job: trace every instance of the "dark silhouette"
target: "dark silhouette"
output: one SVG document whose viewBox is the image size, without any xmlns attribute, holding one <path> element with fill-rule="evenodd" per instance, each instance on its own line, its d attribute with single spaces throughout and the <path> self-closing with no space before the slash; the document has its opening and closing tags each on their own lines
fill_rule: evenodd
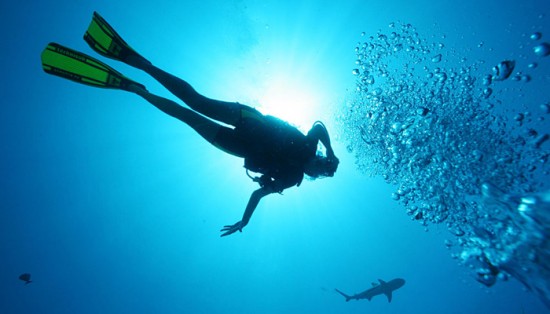
<svg viewBox="0 0 550 314">
<path fill-rule="evenodd" d="M 401 287 L 405 284 L 405 280 L 400 278 L 392 280 L 388 282 L 382 281 L 384 280 L 379 279 L 379 283 L 372 283 L 373 287 L 367 290 L 355 295 L 351 296 L 345 294 L 337 289 L 334 290 L 346 298 L 346 302 L 356 298 L 356 300 L 363 299 L 367 299 L 370 301 L 373 296 L 384 294 L 387 296 L 388 302 L 391 302 L 392 298 L 392 292 L 397 289 Z"/>
<path fill-rule="evenodd" d="M 25 281 L 25 285 L 26 285 L 32 282 L 30 279 L 31 278 L 31 274 L 27 273 L 23 273 L 25 274 L 21 274 L 19 277 L 20 280 Z"/>
<path fill-rule="evenodd" d="M 241 220 L 232 225 L 227 225 L 222 228 L 222 236 L 226 236 L 242 230 L 248 223 L 259 202 L 264 196 L 275 193 L 279 193 L 288 188 L 300 185 L 305 175 L 312 178 L 332 177 L 337 169 L 339 162 L 331 146 L 329 134 L 323 123 L 316 122 L 306 136 L 291 125 L 275 117 L 264 115 L 254 108 L 235 102 L 228 102 L 211 99 L 200 94 L 187 82 L 158 68 L 128 45 L 120 36 L 98 13 L 94 12 L 91 24 L 83 37 L 93 50 L 106 57 L 123 62 L 147 73 L 185 103 L 189 108 L 184 107 L 173 101 L 151 93 L 141 84 L 129 79 L 102 62 L 82 53 L 51 42 L 42 54 L 43 69 L 48 73 L 81 83 L 97 87 L 120 89 L 135 93 L 165 113 L 182 121 L 193 129 L 208 142 L 225 152 L 244 159 L 244 166 L 247 170 L 261 174 L 259 177 L 250 177 L 261 186 L 251 195 Z M 318 151 L 318 142 L 323 144 L 326 150 L 325 156 Z M 188 153 L 193 154 L 192 147 Z"/>
</svg>

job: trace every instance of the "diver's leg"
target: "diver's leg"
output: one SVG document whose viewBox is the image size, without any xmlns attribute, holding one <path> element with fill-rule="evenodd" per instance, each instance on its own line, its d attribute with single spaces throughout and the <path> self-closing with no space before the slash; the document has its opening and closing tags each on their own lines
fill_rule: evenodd
<svg viewBox="0 0 550 314">
<path fill-rule="evenodd" d="M 244 156 L 242 141 L 238 140 L 234 134 L 234 130 L 220 125 L 210 120 L 191 110 L 181 106 L 170 100 L 153 94 L 139 87 L 132 87 L 133 91 L 165 113 L 180 120 L 188 125 L 196 131 L 200 135 L 209 142 L 218 148 L 230 154 L 240 157 Z"/>
<path fill-rule="evenodd" d="M 246 109 L 255 110 L 247 106 L 238 103 L 221 101 L 208 98 L 198 93 L 190 84 L 183 80 L 158 68 L 145 59 L 137 56 L 130 56 L 125 62 L 144 71 L 153 77 L 172 93 L 186 103 L 189 107 L 198 112 L 215 120 L 232 125 L 236 125 L 241 118 L 241 110 Z"/>
<path fill-rule="evenodd" d="M 96 12 L 94 13 L 92 21 L 84 37 L 90 46 L 96 51 L 104 56 L 118 60 L 145 71 L 156 79 L 175 95 L 181 99 L 190 107 L 194 110 L 215 120 L 234 125 L 238 123 L 241 117 L 241 107 L 248 108 L 236 103 L 223 102 L 210 99 L 203 96 L 196 92 L 188 83 L 161 70 L 154 66 L 145 58 L 128 45 L 116 31 L 107 21 Z"/>
</svg>

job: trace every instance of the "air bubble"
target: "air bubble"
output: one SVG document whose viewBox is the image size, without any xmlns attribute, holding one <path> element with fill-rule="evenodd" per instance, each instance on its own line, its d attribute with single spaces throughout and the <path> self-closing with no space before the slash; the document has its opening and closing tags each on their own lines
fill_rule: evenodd
<svg viewBox="0 0 550 314">
<path fill-rule="evenodd" d="M 544 57 L 550 55 L 550 44 L 549 44 L 545 42 L 534 47 L 533 50 L 536 55 L 540 57 Z"/>
<path fill-rule="evenodd" d="M 538 40 L 542 38 L 542 34 L 540 32 L 537 32 L 533 33 L 530 37 L 530 39 L 534 40 Z"/>
<path fill-rule="evenodd" d="M 435 63 L 439 63 L 442 59 L 442 55 L 440 54 L 438 54 L 434 56 L 431 60 L 431 61 Z"/>
<path fill-rule="evenodd" d="M 490 97 L 493 92 L 494 91 L 490 88 L 485 88 L 483 91 L 483 97 L 486 98 Z"/>
<path fill-rule="evenodd" d="M 505 60 L 494 66 L 492 74 L 486 74 L 487 66 L 480 60 L 475 60 L 454 50 L 426 40 L 409 24 L 396 23 L 386 32 L 381 31 L 369 38 L 368 43 L 357 51 L 357 60 L 361 60 L 356 85 L 362 92 L 352 95 L 353 110 L 347 110 L 342 118 L 343 136 L 350 151 L 355 155 L 358 168 L 367 175 L 380 177 L 395 188 L 391 197 L 405 207 L 407 214 L 422 225 L 445 223 L 456 239 L 457 258 L 479 272 L 478 279 L 488 286 L 503 278 L 500 265 L 504 265 L 528 286 L 540 288 L 540 278 L 549 278 L 549 253 L 536 259 L 536 263 L 528 259 L 529 251 L 550 247 L 537 244 L 533 239 L 544 240 L 545 236 L 536 236 L 537 228 L 529 227 L 532 211 L 526 212 L 517 220 L 517 201 L 543 184 L 538 178 L 546 178 L 550 173 L 548 146 L 550 139 L 546 126 L 539 126 L 544 120 L 542 116 L 550 113 L 550 101 L 541 105 L 538 114 L 520 109 L 512 116 L 502 114 L 512 105 L 523 109 L 523 103 L 506 104 L 508 92 L 526 94 L 526 86 L 515 84 L 494 84 L 507 79 L 528 82 L 540 71 L 515 71 L 515 60 Z M 485 181 L 495 185 L 490 194 L 480 192 Z M 515 265 L 529 266 L 530 273 L 526 273 Z M 401 43 L 407 53 L 394 49 Z M 544 56 L 543 48 L 538 48 L 537 55 Z M 535 62 L 525 67 L 533 70 L 536 66 Z M 539 47 L 541 42 L 530 44 Z M 526 59 L 518 55 L 519 60 Z"/>
<path fill-rule="evenodd" d="M 506 60 L 493 67 L 493 75 L 492 79 L 498 81 L 507 79 L 512 73 L 514 69 L 515 65 L 515 61 L 511 60 Z"/>
</svg>

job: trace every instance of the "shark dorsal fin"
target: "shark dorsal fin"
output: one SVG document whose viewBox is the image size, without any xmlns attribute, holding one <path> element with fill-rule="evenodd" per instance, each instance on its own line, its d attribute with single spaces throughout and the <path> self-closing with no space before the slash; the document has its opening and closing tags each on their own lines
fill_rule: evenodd
<svg viewBox="0 0 550 314">
<path fill-rule="evenodd" d="M 380 282 L 381 286 L 382 285 L 386 284 L 386 282 L 380 279 L 377 280 Z"/>
<path fill-rule="evenodd" d="M 371 283 L 373 287 L 375 287 L 379 285 L 378 283 L 373 282 Z"/>
</svg>

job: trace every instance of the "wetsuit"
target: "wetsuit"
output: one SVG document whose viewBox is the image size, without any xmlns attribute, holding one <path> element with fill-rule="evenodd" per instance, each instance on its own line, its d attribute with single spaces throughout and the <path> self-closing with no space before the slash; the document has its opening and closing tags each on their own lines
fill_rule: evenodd
<svg viewBox="0 0 550 314">
<path fill-rule="evenodd" d="M 318 140 L 307 136 L 291 125 L 273 116 L 264 115 L 250 107 L 241 105 L 241 118 L 235 125 L 235 129 L 222 127 L 216 136 L 213 144 L 228 153 L 245 159 L 244 166 L 251 171 L 263 174 L 260 184 L 268 187 L 277 192 L 281 192 L 285 189 L 295 185 L 299 186 L 303 179 L 304 173 L 304 165 L 316 155 Z"/>
</svg>

